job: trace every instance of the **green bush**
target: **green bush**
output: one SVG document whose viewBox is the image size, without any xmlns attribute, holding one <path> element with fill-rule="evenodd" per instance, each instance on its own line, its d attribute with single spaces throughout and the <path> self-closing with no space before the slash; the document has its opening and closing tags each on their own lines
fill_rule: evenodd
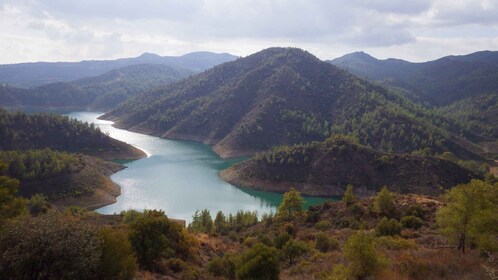
<svg viewBox="0 0 498 280">
<path fill-rule="evenodd" d="M 244 252 L 241 256 L 237 266 L 236 273 L 237 279 L 242 280 L 251 280 L 255 279 L 266 280 L 278 280 L 280 272 L 279 262 L 279 254 L 277 249 L 261 244 L 257 244 Z"/>
<path fill-rule="evenodd" d="M 79 221 L 73 217 L 56 212 L 51 212 L 35 217 L 24 217 L 6 225 L 0 233 L 0 279 L 96 279 L 101 258 L 101 250 L 102 242 L 99 232 L 95 227 Z"/>
<path fill-rule="evenodd" d="M 355 202 L 355 197 L 353 193 L 353 186 L 349 184 L 347 187 L 345 192 L 342 198 L 342 200 L 348 207 L 353 204 L 354 200 Z"/>
<path fill-rule="evenodd" d="M 208 262 L 207 267 L 208 272 L 212 274 L 214 276 L 220 277 L 224 277 L 228 279 L 235 279 L 235 273 L 236 265 L 234 257 L 230 255 L 226 254 L 225 256 L 221 257 L 216 257 L 212 259 L 212 260 Z"/>
<path fill-rule="evenodd" d="M 286 232 L 283 232 L 276 236 L 273 243 L 277 249 L 282 249 L 287 242 L 292 238 L 290 234 Z"/>
<path fill-rule="evenodd" d="M 315 239 L 315 249 L 319 250 L 321 252 L 325 252 L 323 253 L 337 249 L 339 247 L 339 243 L 337 239 L 328 236 L 327 234 L 321 232 L 316 234 Z"/>
<path fill-rule="evenodd" d="M 376 227 L 376 234 L 379 236 L 384 236 L 388 235 L 390 236 L 399 235 L 401 231 L 402 227 L 400 223 L 397 220 L 393 219 L 388 220 L 388 218 L 384 216 L 378 223 Z"/>
<path fill-rule="evenodd" d="M 302 256 L 306 253 L 310 251 L 309 247 L 305 242 L 291 239 L 286 243 L 282 249 L 282 257 L 286 260 L 288 261 L 289 265 L 293 265 L 296 259 Z"/>
<path fill-rule="evenodd" d="M 373 237 L 361 231 L 350 236 L 344 245 L 343 252 L 348 264 L 349 272 L 350 270 L 352 276 L 358 279 L 365 279 L 376 274 L 378 272 L 385 266 L 387 261 L 380 257 L 375 250 L 374 241 Z"/>
<path fill-rule="evenodd" d="M 331 223 L 328 221 L 321 221 L 317 223 L 316 222 L 315 227 L 316 229 L 321 230 L 323 231 L 328 230 L 332 227 Z"/>
<path fill-rule="evenodd" d="M 156 263 L 161 258 L 168 258 L 173 257 L 186 259 L 192 256 L 194 247 L 194 242 L 185 230 L 178 224 L 169 220 L 163 211 L 153 210 L 146 210 L 130 224 L 129 238 L 136 253 L 138 263 L 145 269 L 153 270 Z"/>
<path fill-rule="evenodd" d="M 375 243 L 377 246 L 383 248 L 391 250 L 400 250 L 413 249 L 417 247 L 417 243 L 413 240 L 405 239 L 400 237 L 384 236 L 379 236 L 381 237 L 376 238 Z"/>
<path fill-rule="evenodd" d="M 418 229 L 423 225 L 423 220 L 418 217 L 414 216 L 404 216 L 406 217 L 402 217 L 401 221 L 400 221 L 402 226 L 405 228 Z"/>
<path fill-rule="evenodd" d="M 310 224 L 316 224 L 320 219 L 320 213 L 317 211 L 308 211 L 307 214 L 306 218 L 306 222 Z"/>
<path fill-rule="evenodd" d="M 98 279 L 132 279 L 134 276 L 138 266 L 133 251 L 133 249 L 126 233 L 122 231 L 111 229 L 113 228 L 105 228 L 101 230 L 101 234 L 103 242 L 102 247 L 102 254 L 99 268 Z"/>
<path fill-rule="evenodd" d="M 393 194 L 388 190 L 387 186 L 384 186 L 378 193 L 375 199 L 374 204 L 374 210 L 381 215 L 387 216 L 389 217 L 393 215 L 395 210 L 395 208 L 393 200 Z"/>
<path fill-rule="evenodd" d="M 41 194 L 36 194 L 31 197 L 27 202 L 28 209 L 31 215 L 37 215 L 42 213 L 46 213 L 50 208 L 50 205 L 47 200 L 47 197 Z"/>
</svg>

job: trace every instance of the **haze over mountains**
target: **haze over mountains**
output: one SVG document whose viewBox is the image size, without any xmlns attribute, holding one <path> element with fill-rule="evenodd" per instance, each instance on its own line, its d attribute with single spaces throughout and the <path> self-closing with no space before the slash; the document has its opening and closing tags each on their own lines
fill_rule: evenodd
<svg viewBox="0 0 498 280">
<path fill-rule="evenodd" d="M 77 62 L 40 62 L 0 65 L 0 84 L 8 84 L 15 87 L 31 87 L 49 83 L 69 81 L 80 79 L 85 77 L 89 77 L 101 75 L 111 70 L 128 66 L 140 64 L 156 64 L 167 65 L 174 68 L 181 68 L 195 72 L 199 72 L 218 64 L 236 59 L 238 57 L 225 53 L 218 54 L 210 52 L 194 52 L 179 56 L 161 56 L 149 53 L 145 53 L 140 56 L 133 58 L 125 58 L 114 60 L 92 60 Z"/>
<path fill-rule="evenodd" d="M 93 109 L 106 110 L 115 106 L 130 96 L 171 83 L 218 64 L 235 59 L 235 57 L 228 54 L 218 54 L 207 52 L 197 52 L 178 57 L 163 57 L 153 54 L 146 53 L 138 57 L 106 61 L 85 61 L 74 63 L 31 63 L 8 65 L 0 65 L 0 80 L 5 84 L 0 86 L 0 101 L 4 106 L 15 107 L 70 107 L 80 109 Z M 48 76 L 52 76 L 51 80 L 58 80 L 62 82 L 52 82 L 27 89 L 16 87 L 14 85 L 35 85 L 46 82 Z M 64 81 L 76 78 L 79 79 L 72 81 Z"/>
</svg>

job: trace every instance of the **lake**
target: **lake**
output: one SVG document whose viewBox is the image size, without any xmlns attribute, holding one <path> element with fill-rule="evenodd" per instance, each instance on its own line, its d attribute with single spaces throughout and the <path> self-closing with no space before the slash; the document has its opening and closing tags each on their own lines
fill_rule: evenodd
<svg viewBox="0 0 498 280">
<path fill-rule="evenodd" d="M 103 113 L 95 112 L 71 112 L 67 116 L 89 123 L 93 123 L 110 136 L 134 146 L 146 152 L 149 157 L 138 160 L 123 163 L 127 168 L 112 175 L 111 179 L 121 186 L 121 194 L 117 199 L 117 203 L 100 208 L 97 212 L 105 214 L 119 213 L 123 210 L 134 209 L 162 209 L 170 217 L 189 221 L 196 210 L 209 209 L 213 217 L 219 209 L 225 213 L 235 213 L 239 210 L 256 210 L 259 214 L 271 211 L 275 212 L 282 199 L 282 194 L 258 191 L 237 187 L 225 182 L 218 177 L 218 172 L 238 162 L 243 159 L 236 159 L 224 160 L 217 156 L 208 145 L 187 141 L 177 141 L 136 133 L 113 127 L 112 122 L 96 119 Z M 305 197 L 305 207 L 324 202 L 327 198 L 313 197 Z"/>
</svg>

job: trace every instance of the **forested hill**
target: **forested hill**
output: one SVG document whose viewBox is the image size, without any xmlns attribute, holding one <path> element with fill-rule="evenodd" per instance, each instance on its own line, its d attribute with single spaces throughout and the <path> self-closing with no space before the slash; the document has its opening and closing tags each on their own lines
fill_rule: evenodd
<svg viewBox="0 0 498 280">
<path fill-rule="evenodd" d="M 184 68 L 155 64 L 139 64 L 113 70 L 99 76 L 82 79 L 70 82 L 61 82 L 48 84 L 29 89 L 16 88 L 6 85 L 0 86 L 0 102 L 3 106 L 16 107 L 30 106 L 37 107 L 72 107 L 80 109 L 108 109 L 118 104 L 130 96 L 159 87 L 172 82 L 178 81 L 194 73 L 193 71 Z"/>
<path fill-rule="evenodd" d="M 467 134 L 458 125 L 415 104 L 400 95 L 356 77 L 328 63 L 321 61 L 306 51 L 292 48 L 270 48 L 238 60 L 220 65 L 162 89 L 142 94 L 129 100 L 107 114 L 103 118 L 115 120 L 120 127 L 170 138 L 187 139 L 199 141 L 213 145 L 218 154 L 227 157 L 254 153 L 277 145 L 302 143 L 324 140 L 332 134 L 354 134 L 361 143 L 381 150 L 399 153 L 428 148 L 435 152 L 451 151 L 461 158 L 476 158 L 475 152 L 467 150 L 473 146 L 467 141 L 454 136 L 453 134 Z"/>
<path fill-rule="evenodd" d="M 329 62 L 356 75 L 373 80 L 381 81 L 385 84 L 405 88 L 415 97 L 435 105 L 447 105 L 456 101 L 480 95 L 498 92 L 498 52 L 482 51 L 471 54 L 459 56 L 448 56 L 432 61 L 421 63 L 413 63 L 397 59 L 380 60 L 362 52 L 352 53 Z"/>
<path fill-rule="evenodd" d="M 103 60 L 99 61 L 95 60 L 76 62 L 43 62 L 0 65 L 0 84 L 6 83 L 16 87 L 33 87 L 49 83 L 70 81 L 88 77 L 99 76 L 111 70 L 139 64 L 159 64 L 177 68 L 186 69 L 195 72 L 199 72 L 219 64 L 236 59 L 236 56 L 224 53 L 200 52 L 195 52 L 179 56 L 163 56 L 147 53 L 137 57 L 112 60 Z"/>
<path fill-rule="evenodd" d="M 23 150 L 50 148 L 55 150 L 80 153 L 91 155 L 107 159 L 136 159 L 145 156 L 143 152 L 127 144 L 111 138 L 103 133 L 95 127 L 64 116 L 43 114 L 28 115 L 23 113 L 10 113 L 0 108 L 0 150 Z"/>
<path fill-rule="evenodd" d="M 267 191 L 284 192 L 293 187 L 306 194 L 313 195 L 342 195 L 347 184 L 353 185 L 356 191 L 365 195 L 373 194 L 385 185 L 399 193 L 440 194 L 444 190 L 479 177 L 476 173 L 447 160 L 440 158 L 417 155 L 388 154 L 379 152 L 357 144 L 344 137 L 336 137 L 328 139 L 324 142 L 301 145 L 278 147 L 224 170 L 220 174 L 222 178 L 233 184 L 245 187 L 251 187 Z"/>
<path fill-rule="evenodd" d="M 113 173 L 124 168 L 122 165 L 79 154 L 72 154 L 64 152 L 58 152 L 48 149 L 43 150 L 13 151 L 0 151 L 0 166 L 3 162 L 7 167 L 4 175 L 20 180 L 20 194 L 25 197 L 30 197 L 37 194 L 41 194 L 52 200 L 65 198 L 75 196 L 80 196 L 81 205 L 88 201 L 88 197 L 82 198 L 81 195 L 93 195 L 96 197 L 101 196 L 99 200 L 94 199 L 92 202 L 100 205 L 113 202 L 113 197 L 119 194 L 119 188 L 112 183 L 108 177 Z M 110 200 L 103 194 L 107 193 L 113 187 L 115 193 Z M 84 206 L 95 207 L 92 203 L 88 203 Z"/>
</svg>

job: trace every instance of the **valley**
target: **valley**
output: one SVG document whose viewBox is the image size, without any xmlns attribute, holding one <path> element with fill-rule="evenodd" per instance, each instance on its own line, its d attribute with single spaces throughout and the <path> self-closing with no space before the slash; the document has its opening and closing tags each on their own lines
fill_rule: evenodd
<svg viewBox="0 0 498 280">
<path fill-rule="evenodd" d="M 119 60 L 0 65 L 0 78 L 10 81 L 0 87 L 0 110 L 0 279 L 57 279 L 319 279 L 489 279 L 498 268 L 492 255 L 498 252 L 497 236 L 498 181 L 496 177 L 498 151 L 495 52 L 481 52 L 463 56 L 451 56 L 419 64 L 395 59 L 379 60 L 364 53 L 355 53 L 326 62 L 299 48 L 272 47 L 244 57 L 203 52 L 177 57 L 163 57 L 152 54 Z M 39 73 L 40 69 L 51 69 L 53 79 Z M 35 270 L 29 263 L 41 264 Z"/>
</svg>

